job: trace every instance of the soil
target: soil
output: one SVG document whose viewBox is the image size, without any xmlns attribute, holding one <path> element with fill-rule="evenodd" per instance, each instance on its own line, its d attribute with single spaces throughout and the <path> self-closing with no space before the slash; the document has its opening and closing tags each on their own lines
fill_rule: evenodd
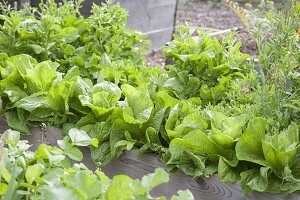
<svg viewBox="0 0 300 200">
<path fill-rule="evenodd" d="M 214 0 L 178 0 L 178 3 L 176 17 L 176 28 L 181 24 L 187 24 L 191 26 L 197 26 L 205 29 L 218 30 L 232 29 L 230 28 L 238 27 L 238 31 L 235 35 L 236 40 L 242 42 L 242 46 L 241 51 L 250 55 L 256 57 L 257 53 L 257 49 L 256 44 L 254 40 L 244 28 L 242 21 L 239 18 L 231 9 L 227 7 L 223 4 Z M 149 66 L 164 66 L 164 57 L 162 51 L 152 52 L 146 56 L 147 60 L 146 64 Z"/>
</svg>

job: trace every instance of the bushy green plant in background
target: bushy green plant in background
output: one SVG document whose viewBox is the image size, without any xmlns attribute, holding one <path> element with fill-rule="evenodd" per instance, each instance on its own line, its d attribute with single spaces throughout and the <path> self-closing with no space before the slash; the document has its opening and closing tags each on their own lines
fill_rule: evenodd
<svg viewBox="0 0 300 200">
<path fill-rule="evenodd" d="M 241 43 L 234 41 L 232 35 L 223 39 L 221 43 L 215 38 L 211 38 L 204 32 L 199 29 L 198 30 L 194 30 L 181 26 L 179 29 L 179 35 L 175 35 L 173 40 L 164 50 L 166 58 L 172 60 L 175 64 L 167 66 L 167 69 L 174 74 L 175 78 L 174 82 L 179 82 L 180 84 L 183 80 L 182 76 L 186 76 L 186 82 L 183 83 L 183 90 L 178 92 L 185 98 L 196 97 L 200 96 L 204 104 L 210 103 L 215 104 L 219 103 L 224 98 L 228 87 L 235 78 L 243 77 L 243 74 L 248 70 L 243 66 L 244 62 L 250 55 L 243 54 L 239 51 Z M 197 37 L 192 37 L 193 35 L 197 35 Z M 192 87 L 193 91 L 189 91 Z"/>
<path fill-rule="evenodd" d="M 296 33 L 299 28 L 299 3 L 292 0 L 288 1 L 282 1 L 281 4 L 270 1 L 262 1 L 255 9 L 248 6 L 245 10 L 233 1 L 225 1 L 225 4 L 235 11 L 244 23 L 246 28 L 257 42 L 259 57 L 255 72 L 255 81 L 257 86 L 252 87 L 252 91 L 256 91 L 257 95 L 255 98 L 257 105 L 262 105 L 259 114 L 263 114 L 263 116 L 271 116 L 282 123 L 279 127 L 283 128 L 287 126 L 291 120 L 299 122 L 297 103 L 297 99 L 299 99 L 299 87 L 297 79 L 299 72 L 299 35 Z"/>
<path fill-rule="evenodd" d="M 299 68 L 300 64 L 299 55 L 300 51 L 299 44 L 299 35 L 297 32 L 300 26 L 300 3 L 292 0 L 282 5 L 282 9 L 276 9 L 273 2 L 268 1 L 266 2 L 263 1 L 254 13 L 254 15 L 261 17 L 251 31 L 256 39 L 259 49 L 259 59 L 260 73 L 258 77 L 261 79 L 263 87 L 268 87 L 268 85 L 274 85 L 276 98 L 276 102 L 279 112 L 285 112 L 285 104 L 295 103 L 300 98 L 299 83 Z M 298 113 L 297 108 L 290 112 Z M 262 22 L 262 18 L 267 19 L 266 23 Z M 299 122 L 299 117 L 292 118 Z M 255 14 L 260 12 L 260 15 Z M 269 24 L 266 26 L 263 24 Z"/>
<path fill-rule="evenodd" d="M 87 18 L 84 18 L 79 11 L 82 1 L 64 1 L 60 6 L 51 0 L 44 3 L 40 3 L 39 8 L 30 7 L 28 4 L 24 4 L 22 10 L 12 9 L 1 3 L 3 25 L 0 26 L 0 49 L 2 53 L 6 53 L 10 56 L 21 54 L 26 54 L 30 55 L 38 61 L 51 60 L 60 63 L 59 71 L 65 73 L 74 65 L 79 66 L 81 75 L 93 79 L 98 79 L 98 72 L 102 66 L 108 65 L 117 60 L 121 60 L 126 63 L 142 64 L 144 58 L 140 55 L 145 49 L 145 36 L 139 32 L 126 27 L 127 17 L 127 12 L 121 8 L 119 4 L 112 4 L 112 2 L 108 1 L 100 6 L 94 4 L 91 11 L 91 15 Z"/>
</svg>

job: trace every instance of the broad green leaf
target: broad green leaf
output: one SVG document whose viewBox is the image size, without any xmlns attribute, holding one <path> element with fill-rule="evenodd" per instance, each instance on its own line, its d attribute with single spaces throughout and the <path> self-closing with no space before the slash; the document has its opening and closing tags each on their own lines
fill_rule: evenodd
<svg viewBox="0 0 300 200">
<path fill-rule="evenodd" d="M 281 190 L 283 194 L 288 194 L 293 193 L 299 190 L 300 190 L 300 180 L 293 176 L 295 175 L 292 174 L 292 170 L 289 169 L 289 167 L 285 167 L 282 174 L 283 174 L 284 180 L 285 178 L 285 182 L 280 188 L 280 192 Z"/>
<path fill-rule="evenodd" d="M 187 116 L 182 120 L 181 124 L 179 124 L 175 127 L 173 131 L 180 134 L 177 135 L 180 137 L 181 137 L 187 134 L 192 131 L 197 130 L 202 130 L 202 131 L 206 130 L 208 126 L 207 123 L 200 118 L 195 114 L 191 114 Z"/>
<path fill-rule="evenodd" d="M 40 164 L 34 164 L 36 165 L 31 165 L 27 167 L 25 176 L 28 183 L 31 184 L 39 177 L 40 177 L 44 170 L 44 166 Z"/>
<path fill-rule="evenodd" d="M 35 44 L 29 44 L 25 46 L 26 49 L 26 47 L 30 49 L 36 54 L 41 54 L 44 50 L 45 49 L 40 46 Z"/>
<path fill-rule="evenodd" d="M 33 69 L 37 62 L 35 59 L 28 55 L 22 54 L 23 55 L 19 55 L 13 56 L 8 59 L 8 63 L 9 65 L 14 67 L 18 69 L 19 74 L 25 79 L 26 74 L 27 74 L 26 70 L 29 69 Z"/>
<path fill-rule="evenodd" d="M 169 115 L 168 120 L 166 122 L 165 127 L 169 137 L 171 139 L 175 138 L 181 136 L 177 133 L 173 131 L 172 130 L 176 127 L 176 123 L 179 117 L 180 113 L 180 105 L 178 104 L 172 108 Z M 182 133 L 178 133 L 180 134 Z"/>
<path fill-rule="evenodd" d="M 236 140 L 242 133 L 243 126 L 245 123 L 246 116 L 228 117 L 221 113 L 212 111 L 213 112 L 209 112 L 209 114 L 211 118 L 211 124 L 212 134 L 211 138 L 217 143 L 225 148 L 229 148 L 233 149 L 235 145 L 236 141 Z"/>
<path fill-rule="evenodd" d="M 179 168 L 186 174 L 195 177 L 206 175 L 205 173 L 206 169 L 205 163 L 207 159 L 207 157 L 205 156 L 195 155 L 195 154 L 188 151 L 184 151 L 180 158 L 179 163 Z M 170 164 L 170 160 L 168 163 Z M 176 164 L 176 160 L 175 163 L 173 164 Z"/>
<path fill-rule="evenodd" d="M 15 180 L 17 176 L 16 172 L 17 168 L 17 163 L 15 162 L 13 166 L 12 172 L 10 178 L 10 180 L 7 180 L 8 184 L 6 192 L 3 198 L 3 200 L 9 200 L 13 199 L 14 193 L 15 195 L 16 186 L 15 181 L 17 180 Z M 2 173 L 2 170 L 1 171 Z"/>
<path fill-rule="evenodd" d="M 127 176 L 123 175 L 116 175 L 118 176 L 114 176 L 110 185 L 108 189 L 107 188 L 106 197 L 107 199 L 112 200 L 128 199 L 132 198 L 133 191 L 132 190 L 130 187 L 130 184 L 133 183 L 134 180 L 131 178 Z"/>
<path fill-rule="evenodd" d="M 39 191 L 41 194 L 41 200 L 52 200 L 65 199 L 80 200 L 80 197 L 76 195 L 75 196 L 74 190 L 71 189 L 63 186 L 57 186 L 59 187 L 44 185 L 39 190 Z"/>
<path fill-rule="evenodd" d="M 70 68 L 63 78 L 63 81 L 71 81 L 73 77 L 80 76 L 80 74 L 79 67 L 77 66 L 73 66 L 75 67 Z"/>
<path fill-rule="evenodd" d="M 139 197 L 136 199 L 144 199 L 147 194 L 149 191 L 146 190 L 141 183 L 141 181 L 137 179 L 136 179 L 130 184 L 130 188 L 131 188 L 133 192 L 133 196 L 134 195 Z"/>
<path fill-rule="evenodd" d="M 248 126 L 240 138 L 236 145 L 236 154 L 238 159 L 255 163 L 265 166 L 268 166 L 268 163 L 267 163 L 263 154 L 262 144 L 262 140 L 265 138 L 266 124 L 266 120 L 262 118 L 255 118 L 255 119 L 249 122 Z"/>
<path fill-rule="evenodd" d="M 74 144 L 70 142 L 70 138 L 66 136 L 63 140 L 57 140 L 57 143 L 59 147 L 63 150 L 65 151 L 63 152 L 73 160 L 80 161 L 83 159 L 83 155 L 81 151 L 78 148 L 74 147 Z M 70 130 L 72 130 L 71 128 Z"/>
<path fill-rule="evenodd" d="M 197 107 L 191 102 L 180 102 L 182 103 L 178 104 L 171 109 L 170 113 L 165 125 L 166 130 L 168 135 L 170 139 L 177 138 L 181 138 L 185 135 L 195 130 L 201 130 L 203 131 L 207 129 L 208 125 L 205 121 L 202 120 L 200 114 L 199 107 Z"/>
<path fill-rule="evenodd" d="M 95 85 L 93 88 L 93 100 L 94 104 L 100 107 L 104 107 L 106 108 L 111 106 L 116 103 L 120 99 L 121 95 L 121 91 L 119 87 L 116 85 L 112 83 L 104 81 Z M 107 98 L 106 101 L 100 98 L 100 97 L 101 96 L 97 96 L 99 92 L 100 95 L 103 94 L 107 95 L 106 98 Z"/>
<path fill-rule="evenodd" d="M 179 100 L 169 95 L 167 91 L 165 90 L 161 90 L 156 93 L 155 94 L 155 105 L 159 107 L 160 108 L 169 107 L 173 108 L 178 102 L 179 104 Z"/>
<path fill-rule="evenodd" d="M 146 190 L 149 191 L 153 189 L 159 185 L 160 185 L 169 181 L 169 176 L 167 172 L 160 168 L 157 168 L 154 173 L 147 175 L 142 178 L 141 183 Z"/>
<path fill-rule="evenodd" d="M 61 161 L 65 160 L 65 156 L 61 154 L 63 153 L 59 151 L 61 150 L 54 147 L 53 150 L 52 148 L 50 153 L 45 147 L 44 151 L 47 156 L 48 161 L 49 159 L 49 164 L 52 165 L 56 165 L 60 163 L 64 163 Z"/>
<path fill-rule="evenodd" d="M 95 171 L 95 173 L 99 178 L 101 182 L 102 187 L 103 191 L 102 189 L 103 192 L 106 191 L 109 186 L 110 182 L 109 176 L 108 178 L 104 173 L 105 172 L 103 172 L 98 169 Z"/>
<path fill-rule="evenodd" d="M 65 154 L 69 156 L 72 160 L 78 161 L 82 161 L 83 157 L 83 155 L 81 151 L 77 148 L 75 147 L 70 147 L 72 148 L 68 148 L 65 150 Z"/>
<path fill-rule="evenodd" d="M 60 162 L 65 159 L 65 156 L 63 154 L 64 152 L 60 149 L 56 147 L 49 146 L 45 144 L 41 144 L 38 149 L 35 153 L 35 159 L 42 159 L 49 160 L 50 164 L 55 164 Z"/>
<path fill-rule="evenodd" d="M 1 178 L 3 178 L 6 182 L 10 183 L 9 182 L 11 178 L 11 174 L 10 171 L 8 171 L 12 169 L 7 170 L 9 169 L 5 168 L 7 167 L 1 166 L 0 170 Z"/>
<path fill-rule="evenodd" d="M 83 194 L 83 198 L 86 199 L 91 199 L 89 200 L 96 199 L 101 193 L 101 184 L 97 176 L 89 174 L 86 172 L 80 171 L 82 172 L 77 172 L 76 174 L 67 176 L 65 180 L 64 180 L 67 185 L 72 188 L 76 190 L 81 191 L 81 194 Z"/>
<path fill-rule="evenodd" d="M 26 74 L 24 78 L 28 87 L 28 90 L 32 93 L 48 91 L 53 82 L 57 76 L 55 71 L 58 66 L 58 64 L 50 61 L 45 61 L 38 64 L 32 68 L 27 68 L 26 70 Z"/>
<path fill-rule="evenodd" d="M 77 28 L 73 27 L 68 27 L 61 29 L 56 36 L 55 34 L 54 37 L 58 37 L 62 38 L 65 42 L 69 43 L 74 42 L 78 37 L 79 39 L 79 33 Z"/>
<path fill-rule="evenodd" d="M 71 140 L 74 145 L 79 146 L 87 146 L 91 144 L 92 140 L 89 136 L 85 131 L 74 128 L 73 128 L 69 130 L 68 135 L 69 135 Z"/>
<path fill-rule="evenodd" d="M 24 91 L 19 87 L 15 85 L 10 85 L 5 88 L 4 92 L 8 97 L 9 98 L 10 102 L 14 103 L 27 96 L 26 92 Z"/>
<path fill-rule="evenodd" d="M 65 115 L 69 110 L 69 101 L 70 97 L 72 97 L 74 89 L 75 89 L 75 82 L 73 81 L 71 82 L 67 81 L 64 81 L 60 82 L 50 88 L 46 97 L 46 100 L 49 105 L 55 110 L 57 110 L 58 113 L 56 114 L 61 115 Z"/>
<path fill-rule="evenodd" d="M 265 159 L 269 164 L 272 169 L 280 176 L 286 166 L 292 167 L 291 166 L 295 159 L 299 146 L 299 133 L 298 128 L 296 124 L 291 124 L 287 129 L 283 131 L 279 134 L 272 135 L 266 135 L 265 140 L 262 141 L 262 147 Z"/>
<path fill-rule="evenodd" d="M 22 133 L 29 135 L 31 134 L 27 126 L 26 121 L 22 115 L 24 113 L 12 111 L 7 111 L 9 112 L 5 112 L 5 117 L 7 121 L 9 127 Z"/>
<path fill-rule="evenodd" d="M 15 107 L 20 108 L 21 108 L 27 111 L 32 112 L 36 109 L 39 108 L 45 108 L 45 109 L 49 108 L 49 105 L 45 102 L 46 99 L 44 94 L 39 94 L 35 93 L 35 94 L 26 97 L 22 99 L 15 103 Z M 50 112 L 49 115 L 51 114 Z"/>
<path fill-rule="evenodd" d="M 212 157 L 210 158 L 213 160 L 217 161 L 219 160 L 215 160 L 214 156 L 221 156 L 225 158 L 228 163 L 232 166 L 236 166 L 238 162 L 236 158 L 234 150 L 226 149 L 217 144 L 212 140 L 206 134 L 199 130 L 197 130 L 189 133 L 181 139 L 177 138 L 172 140 L 169 147 L 169 153 L 170 151 L 172 157 L 175 158 L 182 156 L 182 152 L 187 150 L 193 152 L 197 154 L 207 154 Z"/>
<path fill-rule="evenodd" d="M 160 139 L 158 133 L 154 128 L 150 127 L 149 126 L 146 130 L 146 138 L 148 143 L 151 144 L 160 144 Z"/>
<path fill-rule="evenodd" d="M 20 140 L 20 132 L 9 129 L 10 130 L 5 131 L 2 136 L 2 137 L 4 140 L 6 144 L 14 146 L 14 147 L 17 146 Z"/>
</svg>

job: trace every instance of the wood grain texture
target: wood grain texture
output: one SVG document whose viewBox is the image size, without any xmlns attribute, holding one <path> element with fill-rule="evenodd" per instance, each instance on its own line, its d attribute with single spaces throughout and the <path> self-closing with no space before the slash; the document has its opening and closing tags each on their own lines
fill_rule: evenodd
<svg viewBox="0 0 300 200">
<path fill-rule="evenodd" d="M 221 182 L 216 175 L 212 176 L 209 178 L 204 177 L 196 179 L 186 175 L 181 172 L 175 174 L 170 176 L 170 181 L 158 188 L 152 191 L 153 196 L 165 195 L 169 198 L 179 190 L 183 190 L 188 189 L 192 192 L 196 200 L 211 200 L 209 199 L 218 200 L 295 200 L 300 199 L 300 195 L 293 195 L 285 198 L 278 195 L 276 195 L 265 193 L 252 192 L 251 194 L 246 197 L 243 193 L 239 184 L 237 183 L 233 184 Z M 155 155 L 151 154 L 147 154 L 139 156 L 136 149 L 132 151 L 123 153 L 119 158 L 114 160 L 107 165 L 101 168 L 108 176 L 112 177 L 118 174 L 126 174 L 134 178 L 141 178 L 143 175 L 154 172 L 155 168 L 160 167 L 164 168 L 164 165 L 160 158 Z"/>
<path fill-rule="evenodd" d="M 253 192 L 246 196 L 245 197 L 238 182 L 233 184 L 221 182 L 215 174 L 209 178 L 203 177 L 196 179 L 179 172 L 170 176 L 170 181 L 167 183 L 153 190 L 151 193 L 153 197 L 164 195 L 169 198 L 179 190 L 184 190 L 189 189 L 194 195 L 196 200 L 300 200 L 300 195 L 295 194 L 284 198 L 278 195 L 263 193 Z M 106 175 L 112 178 L 114 175 L 125 174 L 133 178 L 140 178 L 147 174 L 154 172 L 157 167 L 165 168 L 162 160 L 157 155 L 149 154 L 139 155 L 137 150 L 133 150 L 128 152 L 124 152 L 120 157 L 115 159 L 105 166 L 101 167 L 102 171 L 106 173 Z M 55 127 L 47 126 L 47 130 L 46 132 L 47 136 L 45 142 L 52 145 L 57 145 L 56 141 L 61 138 L 61 130 Z M 40 128 L 31 128 L 33 136 L 23 136 L 23 139 L 29 140 L 30 144 L 33 144 L 32 149 L 36 149 L 37 145 L 41 143 Z M 91 160 L 89 148 L 80 148 L 84 155 L 84 159 L 82 162 L 93 171 L 99 167 Z M 0 117 L 0 134 L 9 128 L 8 127 L 4 119 Z"/>
</svg>

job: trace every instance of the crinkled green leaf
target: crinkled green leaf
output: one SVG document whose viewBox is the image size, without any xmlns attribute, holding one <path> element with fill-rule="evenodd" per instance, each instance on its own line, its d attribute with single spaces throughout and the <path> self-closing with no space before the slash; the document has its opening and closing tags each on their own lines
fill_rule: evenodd
<svg viewBox="0 0 300 200">
<path fill-rule="evenodd" d="M 87 106 L 91 108 L 96 117 L 99 117 L 113 110 L 114 107 L 116 107 L 119 100 L 121 96 L 121 91 L 119 87 L 113 83 L 104 81 L 95 85 L 92 90 L 91 94 L 80 95 L 79 98 L 83 106 Z"/>
<path fill-rule="evenodd" d="M 218 175 L 221 180 L 227 182 L 235 182 L 240 180 L 240 175 L 238 171 L 234 168 L 233 168 L 221 157 L 220 157 L 218 165 Z"/>
<path fill-rule="evenodd" d="M 210 112 L 211 122 L 212 135 L 211 138 L 217 143 L 225 148 L 229 148 L 233 149 L 236 142 L 236 140 L 242 133 L 242 128 L 246 121 L 246 116 L 228 117 L 221 113 L 217 112 Z"/>
<path fill-rule="evenodd" d="M 75 82 L 73 81 L 71 82 L 67 81 L 63 81 L 58 83 L 57 84 L 50 88 L 46 97 L 46 101 L 53 109 L 57 111 L 57 114 L 62 116 L 63 117 L 69 110 L 69 101 L 70 97 L 72 97 L 75 87 Z"/>
<path fill-rule="evenodd" d="M 57 66 L 58 68 L 58 64 L 50 61 L 45 61 L 38 64 L 32 68 L 27 68 L 26 70 L 26 74 L 24 78 L 28 87 L 28 90 L 32 93 L 39 92 L 48 91 L 53 82 L 57 76 L 56 71 Z"/>
<path fill-rule="evenodd" d="M 287 129 L 283 131 L 279 134 L 272 135 L 266 135 L 265 140 L 262 141 L 262 147 L 265 159 L 269 164 L 272 169 L 280 176 L 286 166 L 291 166 L 295 159 L 299 146 L 299 133 L 298 128 L 296 124 L 291 124 Z"/>
<path fill-rule="evenodd" d="M 207 159 L 207 157 L 206 156 L 202 156 L 196 155 L 188 151 L 185 151 L 180 158 L 179 163 L 179 168 L 186 174 L 195 177 L 197 177 L 205 175 L 206 168 L 205 163 Z M 170 160 L 169 163 L 170 165 Z"/>
<path fill-rule="evenodd" d="M 267 190 L 268 186 L 269 182 L 268 184 L 269 168 L 267 167 L 262 167 L 260 168 L 256 168 L 246 171 L 245 171 L 240 174 L 241 176 L 241 186 L 245 194 L 247 194 L 252 190 L 263 192 Z"/>
<path fill-rule="evenodd" d="M 153 108 L 153 104 L 150 98 L 149 92 L 147 91 L 146 87 L 138 88 L 134 88 L 134 87 L 130 85 L 125 84 L 121 86 L 122 90 L 122 91 L 126 98 L 125 101 L 127 105 L 124 108 L 123 112 L 123 116 L 125 121 L 131 124 L 142 124 L 146 122 L 150 119 L 152 112 Z"/>
</svg>

